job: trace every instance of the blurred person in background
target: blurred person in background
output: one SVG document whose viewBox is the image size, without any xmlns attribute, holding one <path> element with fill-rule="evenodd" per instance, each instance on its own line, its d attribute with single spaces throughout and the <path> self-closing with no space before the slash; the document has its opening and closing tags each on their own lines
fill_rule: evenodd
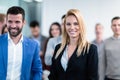
<svg viewBox="0 0 120 80">
<path fill-rule="evenodd" d="M 47 38 L 41 34 L 39 22 L 38 24 L 38 21 L 34 20 L 35 21 L 31 21 L 30 24 L 30 28 L 32 35 L 29 37 L 35 40 L 38 44 L 40 48 L 40 56 L 43 56 L 43 52 L 45 47 L 45 45 Z"/>
<path fill-rule="evenodd" d="M 0 34 L 1 36 L 3 26 L 6 24 L 6 15 L 1 13 L 0 14 Z"/>
<path fill-rule="evenodd" d="M 118 16 L 116 16 L 112 18 L 111 23 L 111 28 L 113 32 L 113 36 L 112 36 L 104 41 L 104 46 L 102 50 L 103 52 L 103 56 L 102 56 L 104 60 L 103 64 L 105 65 L 100 65 L 105 67 L 105 77 L 106 75 L 105 80 L 120 80 L 120 17 Z"/>
<path fill-rule="evenodd" d="M 52 64 L 52 59 L 55 47 L 57 44 L 61 43 L 62 38 L 61 40 L 61 35 L 59 36 L 54 38 L 50 38 L 48 41 L 47 46 L 45 53 L 45 64 L 49 66 Z M 65 15 L 63 15 L 61 19 L 61 28 L 65 27 L 64 26 L 63 23 L 64 25 L 64 21 Z"/>
<path fill-rule="evenodd" d="M 94 45 L 88 42 L 86 38 L 86 31 L 84 22 L 81 14 L 79 10 L 77 9 L 70 9 L 67 13 L 64 20 L 64 25 L 63 29 L 62 40 L 61 44 L 58 44 L 55 48 L 54 55 L 53 53 L 52 63 L 50 71 L 49 80 L 98 80 L 98 58 L 97 47 Z"/>
<path fill-rule="evenodd" d="M 48 41 L 50 40 L 48 39 L 55 38 L 59 38 L 57 37 L 61 36 L 62 32 L 61 25 L 57 22 L 53 22 L 50 26 L 49 32 L 49 36 L 45 46 L 45 50 L 44 53 L 45 54 L 47 46 Z M 44 56 L 45 56 L 46 55 L 44 55 Z"/>
<path fill-rule="evenodd" d="M 4 34 L 8 32 L 7 25 L 5 24 L 2 29 L 2 33 L 0 34 Z"/>
<path fill-rule="evenodd" d="M 57 22 L 55 22 L 51 24 L 49 31 L 49 38 L 52 38 L 60 36 L 62 32 L 61 27 L 61 25 Z"/>
<path fill-rule="evenodd" d="M 98 62 L 99 60 L 98 65 L 98 70 L 99 76 L 99 80 L 104 80 L 104 76 L 105 76 L 104 70 L 105 70 L 103 66 L 100 65 L 104 65 L 102 63 L 103 58 L 102 55 L 102 51 L 101 53 L 104 43 L 103 36 L 104 30 L 103 25 L 99 23 L 98 22 L 95 26 L 95 36 L 96 36 L 95 40 L 92 41 L 92 43 L 96 45 L 98 50 L 98 60 L 99 58 Z"/>
<path fill-rule="evenodd" d="M 62 33 L 61 26 L 58 22 L 53 22 L 50 27 L 49 32 L 49 37 L 46 43 L 45 48 L 46 49 L 48 40 L 51 38 L 53 38 L 61 36 Z M 44 55 L 42 59 L 43 61 L 43 71 L 44 69 L 43 74 L 43 80 L 48 80 L 48 76 L 50 72 L 49 73 L 50 69 L 50 66 L 47 66 L 44 61 L 45 59 L 44 60 L 45 54 L 45 52 L 46 50 L 44 52 Z"/>
</svg>

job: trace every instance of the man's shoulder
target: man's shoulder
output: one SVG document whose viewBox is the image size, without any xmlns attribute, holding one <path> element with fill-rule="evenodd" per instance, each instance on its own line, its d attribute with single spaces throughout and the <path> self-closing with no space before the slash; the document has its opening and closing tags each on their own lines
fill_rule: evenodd
<svg viewBox="0 0 120 80">
<path fill-rule="evenodd" d="M 114 38 L 110 37 L 106 39 L 105 39 L 104 43 L 108 43 L 112 41 L 110 40 L 114 40 L 112 39 Z"/>
<path fill-rule="evenodd" d="M 36 41 L 30 38 L 24 36 L 24 42 L 27 43 L 31 44 L 32 45 L 36 45 L 38 43 Z"/>
<path fill-rule="evenodd" d="M 7 35 L 9 34 L 5 33 L 7 34 L 0 35 L 0 43 L 2 39 L 7 39 Z"/>
<path fill-rule="evenodd" d="M 41 35 L 42 40 L 43 39 L 47 39 L 47 37 L 43 35 Z"/>
</svg>

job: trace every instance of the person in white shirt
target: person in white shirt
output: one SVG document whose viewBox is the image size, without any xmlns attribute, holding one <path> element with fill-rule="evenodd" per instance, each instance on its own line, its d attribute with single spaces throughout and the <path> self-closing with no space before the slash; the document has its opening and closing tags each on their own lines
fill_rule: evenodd
<svg viewBox="0 0 120 80">
<path fill-rule="evenodd" d="M 61 39 L 62 41 L 61 36 L 57 36 L 59 37 L 51 38 L 50 38 L 47 44 L 47 46 L 45 54 L 45 64 L 50 66 L 52 63 L 52 58 L 54 51 L 56 45 L 60 43 L 61 43 Z M 64 14 L 61 19 L 62 21 L 61 27 L 62 26 L 63 28 L 63 24 L 65 16 Z"/>
<path fill-rule="evenodd" d="M 7 12 L 7 25 L 8 33 L 4 34 L 1 36 L 0 37 L 0 80 L 30 80 L 30 77 L 33 80 L 42 80 L 42 68 L 41 61 L 39 57 L 39 49 L 38 45 L 35 41 L 25 37 L 26 36 L 23 36 L 21 32 L 23 27 L 25 23 L 25 14 L 24 10 L 21 7 L 15 6 L 11 7 L 10 7 Z M 32 78 L 31 76 L 32 74 Z"/>
</svg>

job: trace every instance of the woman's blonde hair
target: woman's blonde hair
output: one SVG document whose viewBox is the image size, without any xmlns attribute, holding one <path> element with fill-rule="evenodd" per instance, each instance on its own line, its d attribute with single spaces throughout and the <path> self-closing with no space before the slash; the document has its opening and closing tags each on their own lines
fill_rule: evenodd
<svg viewBox="0 0 120 80">
<path fill-rule="evenodd" d="M 77 56 L 81 56 L 80 55 L 82 51 L 85 53 L 86 49 L 88 53 L 90 44 L 87 40 L 86 37 L 86 31 L 84 22 L 79 10 L 77 9 L 70 9 L 67 13 L 64 20 L 64 24 L 62 34 L 62 42 L 60 48 L 57 52 L 55 58 L 57 58 L 62 51 L 66 45 L 67 44 L 70 42 L 70 39 L 67 33 L 66 28 L 66 18 L 71 15 L 75 16 L 78 22 L 80 29 L 80 33 L 78 41 L 78 45 L 77 43 L 78 47 L 77 52 Z"/>
</svg>

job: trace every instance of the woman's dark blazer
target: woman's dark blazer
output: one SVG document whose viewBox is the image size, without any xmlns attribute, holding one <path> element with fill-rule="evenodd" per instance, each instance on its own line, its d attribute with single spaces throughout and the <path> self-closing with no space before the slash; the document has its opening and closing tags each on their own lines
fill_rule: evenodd
<svg viewBox="0 0 120 80">
<path fill-rule="evenodd" d="M 49 77 L 49 80 L 98 80 L 98 58 L 97 47 L 95 45 L 91 44 L 90 47 L 88 54 L 86 49 L 86 53 L 84 54 L 83 55 L 83 51 L 80 56 L 77 57 L 77 47 L 76 49 L 71 57 L 68 62 L 68 66 L 65 72 L 61 64 L 61 58 L 65 49 L 64 47 L 63 51 L 60 54 L 56 60 L 55 57 L 56 53 L 60 47 L 60 44 L 58 44 L 55 49 L 54 54 L 52 60 L 52 64 Z"/>
</svg>

